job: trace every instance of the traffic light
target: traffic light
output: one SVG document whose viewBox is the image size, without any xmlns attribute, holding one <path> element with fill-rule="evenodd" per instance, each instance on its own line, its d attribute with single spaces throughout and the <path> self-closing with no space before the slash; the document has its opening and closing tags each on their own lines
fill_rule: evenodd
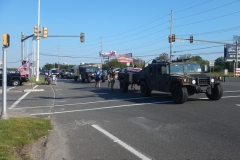
<svg viewBox="0 0 240 160">
<path fill-rule="evenodd" d="M 47 38 L 48 34 L 48 28 L 44 27 L 43 26 L 42 32 L 43 30 L 42 37 L 43 38 Z"/>
<path fill-rule="evenodd" d="M 39 27 L 38 26 L 34 26 L 34 35 L 35 37 L 39 37 Z"/>
<path fill-rule="evenodd" d="M 85 41 L 85 35 L 86 34 L 82 33 L 80 35 L 80 41 L 83 42 Z"/>
<path fill-rule="evenodd" d="M 168 39 L 170 44 L 172 42 L 172 38 L 169 34 Z"/>
<path fill-rule="evenodd" d="M 5 47 L 9 47 L 10 45 L 10 36 L 7 34 L 3 34 L 3 46 Z"/>
<path fill-rule="evenodd" d="M 175 42 L 175 34 L 172 34 L 172 42 Z"/>
<path fill-rule="evenodd" d="M 191 34 L 190 39 L 190 43 L 193 43 L 193 36 Z"/>
</svg>

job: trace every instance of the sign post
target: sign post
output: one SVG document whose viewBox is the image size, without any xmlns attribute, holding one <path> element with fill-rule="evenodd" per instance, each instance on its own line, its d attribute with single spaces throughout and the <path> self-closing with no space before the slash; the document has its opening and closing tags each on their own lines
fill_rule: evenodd
<svg viewBox="0 0 240 160">
<path fill-rule="evenodd" d="M 6 89 L 7 81 L 6 62 L 6 49 L 7 51 L 6 47 L 3 47 L 3 65 L 2 80 L 2 108 L 1 119 L 8 119 L 7 111 L 6 106 L 7 108 L 7 100 L 6 102 L 7 98 Z"/>
</svg>

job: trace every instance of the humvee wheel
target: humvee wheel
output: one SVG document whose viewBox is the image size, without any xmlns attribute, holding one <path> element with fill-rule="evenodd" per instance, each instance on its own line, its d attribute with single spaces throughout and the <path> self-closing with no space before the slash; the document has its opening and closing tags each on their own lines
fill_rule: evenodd
<svg viewBox="0 0 240 160">
<path fill-rule="evenodd" d="M 87 80 L 88 83 L 92 82 L 91 81 L 91 77 L 88 77 Z"/>
<path fill-rule="evenodd" d="M 212 87 L 212 94 L 206 93 L 206 96 L 211 100 L 218 100 L 222 97 L 223 93 L 223 91 L 221 85 L 222 84 L 217 84 L 219 85 L 215 85 L 213 89 Z"/>
<path fill-rule="evenodd" d="M 149 90 L 145 81 L 144 80 L 141 84 L 140 88 L 141 92 L 141 95 L 144 96 L 150 96 L 151 94 L 151 90 Z"/>
<path fill-rule="evenodd" d="M 171 93 L 174 103 L 181 104 L 185 103 L 187 101 L 188 95 L 187 88 L 185 87 L 181 87 L 180 85 L 176 84 L 174 84 L 172 88 Z"/>
<path fill-rule="evenodd" d="M 127 83 L 125 83 L 123 79 L 121 80 L 120 81 L 120 88 L 122 92 L 127 92 L 128 91 L 128 87 Z"/>
</svg>

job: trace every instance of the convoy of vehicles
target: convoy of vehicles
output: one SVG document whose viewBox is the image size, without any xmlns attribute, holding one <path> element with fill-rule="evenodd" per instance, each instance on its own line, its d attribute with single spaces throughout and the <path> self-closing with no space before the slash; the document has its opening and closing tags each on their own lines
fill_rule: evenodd
<svg viewBox="0 0 240 160">
<path fill-rule="evenodd" d="M 166 62 L 153 60 L 152 63 L 142 69 L 138 68 L 133 68 L 119 69 L 117 78 L 120 83 L 120 90 L 127 93 L 129 85 L 136 85 L 140 86 L 141 96 L 150 96 L 152 91 L 156 91 L 167 92 L 171 93 L 172 98 L 175 103 L 181 104 L 186 102 L 189 96 L 200 93 L 205 93 L 207 97 L 211 100 L 218 100 L 222 97 L 223 91 L 221 85 L 222 77 L 212 76 L 202 71 L 202 66 L 198 63 L 189 62 L 187 59 L 183 60 L 182 59 L 169 62 Z M 82 64 L 68 70 L 60 70 L 61 77 L 64 78 L 65 76 L 69 78 L 73 78 L 76 82 L 79 78 L 83 83 L 86 81 L 89 83 L 96 78 L 95 72 L 99 65 L 93 64 Z M 18 72 L 14 73 L 7 73 L 7 83 L 15 86 L 20 85 L 24 82 L 27 81 L 28 77 L 24 77 Z M 49 77 L 53 74 L 59 75 L 59 70 L 55 69 L 51 69 L 49 73 Z M 107 77 L 107 73 L 103 70 L 101 79 L 104 83 Z M 0 81 L 2 81 L 2 70 L 0 67 Z"/>
<path fill-rule="evenodd" d="M 223 91 L 220 82 L 222 81 L 222 77 L 213 77 L 208 74 L 203 72 L 200 63 L 192 63 L 185 60 L 178 60 L 170 62 L 158 62 L 155 60 L 150 64 L 141 70 L 134 70 L 129 72 L 127 71 L 123 71 L 118 73 L 118 79 L 120 83 L 120 88 L 122 92 L 127 92 L 129 85 L 136 85 L 140 86 L 141 96 L 150 96 L 152 91 L 170 92 L 174 102 L 179 104 L 184 103 L 187 101 L 188 96 L 199 93 L 205 93 L 207 97 L 211 100 L 218 100 L 222 97 Z"/>
</svg>

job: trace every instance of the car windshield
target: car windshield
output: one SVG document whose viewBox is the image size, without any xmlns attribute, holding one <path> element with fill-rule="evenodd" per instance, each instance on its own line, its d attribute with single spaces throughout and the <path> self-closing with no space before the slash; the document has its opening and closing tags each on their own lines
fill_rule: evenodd
<svg viewBox="0 0 240 160">
<path fill-rule="evenodd" d="M 202 71 L 200 64 L 171 64 L 170 67 L 170 74 L 183 74 L 184 72 L 187 73 L 201 73 Z M 169 68 L 167 67 L 166 67 L 168 75 L 169 73 Z"/>
<path fill-rule="evenodd" d="M 52 70 L 51 72 L 53 73 L 57 73 L 57 70 Z"/>
<path fill-rule="evenodd" d="M 96 68 L 86 68 L 86 72 L 95 72 Z"/>
<path fill-rule="evenodd" d="M 185 72 L 187 73 L 196 72 L 201 73 L 202 71 L 200 64 L 185 64 L 184 67 Z"/>
<path fill-rule="evenodd" d="M 170 67 L 170 74 L 183 74 L 183 64 L 171 64 Z M 167 73 L 169 73 L 168 68 L 167 66 Z"/>
</svg>

